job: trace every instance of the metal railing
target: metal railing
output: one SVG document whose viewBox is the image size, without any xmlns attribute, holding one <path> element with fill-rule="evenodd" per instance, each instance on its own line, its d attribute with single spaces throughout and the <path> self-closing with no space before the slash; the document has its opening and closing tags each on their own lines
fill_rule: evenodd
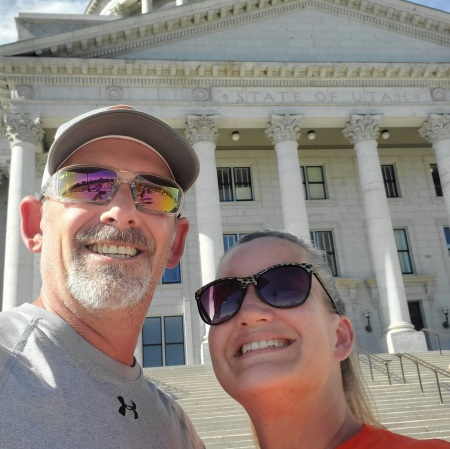
<svg viewBox="0 0 450 449">
<path fill-rule="evenodd" d="M 450 336 L 447 334 L 440 333 L 432 329 L 427 328 L 423 328 L 421 331 L 431 334 L 435 336 L 438 348 L 441 356 L 442 356 L 442 351 L 440 342 L 440 338 L 442 338 L 450 340 Z"/>
<path fill-rule="evenodd" d="M 358 347 L 356 348 L 358 356 L 362 354 L 364 354 L 368 359 L 368 360 L 370 371 L 372 381 L 374 382 L 373 367 L 372 361 L 378 362 L 380 364 L 385 366 L 386 374 L 388 378 L 389 384 L 392 385 L 391 376 L 391 375 L 388 364 L 392 361 L 390 360 L 386 360 L 369 352 L 364 350 Z"/>
<path fill-rule="evenodd" d="M 403 361 L 402 359 L 405 358 L 413 362 L 416 366 L 417 374 L 421 392 L 423 394 L 424 392 L 422 378 L 420 370 L 419 365 L 424 367 L 434 372 L 435 376 L 436 384 L 441 404 L 443 404 L 443 399 L 439 377 L 439 375 L 450 379 L 450 373 L 446 371 L 412 355 L 407 353 L 394 354 L 399 358 L 402 374 L 403 382 L 406 383 L 406 380 L 404 372 Z"/>
</svg>

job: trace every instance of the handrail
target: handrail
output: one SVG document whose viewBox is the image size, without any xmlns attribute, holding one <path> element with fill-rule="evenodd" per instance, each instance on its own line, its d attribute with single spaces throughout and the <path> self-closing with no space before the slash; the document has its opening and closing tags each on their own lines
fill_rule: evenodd
<svg viewBox="0 0 450 449">
<path fill-rule="evenodd" d="M 356 348 L 358 354 L 362 354 L 366 355 L 369 361 L 369 365 L 371 377 L 372 381 L 374 382 L 373 370 L 372 365 L 372 359 L 384 365 L 386 369 L 386 373 L 388 377 L 389 384 L 392 385 L 391 378 L 391 376 L 388 365 L 391 361 L 392 360 L 386 360 L 371 353 L 359 347 Z"/>
<path fill-rule="evenodd" d="M 432 329 L 426 328 L 424 328 L 420 330 L 426 332 L 430 334 L 433 334 L 436 338 L 437 343 L 440 354 L 442 357 L 442 351 L 440 341 L 440 337 L 447 339 L 450 339 L 450 337 L 449 335 L 438 332 Z"/>
<path fill-rule="evenodd" d="M 406 358 L 413 362 L 416 366 L 421 393 L 424 393 L 422 381 L 419 366 L 420 365 L 434 372 L 438 391 L 440 399 L 440 403 L 443 404 L 443 399 L 438 374 L 439 374 L 445 377 L 450 378 L 450 373 L 441 368 L 427 362 L 408 353 L 398 353 L 394 355 L 400 358 L 399 359 L 403 377 L 404 383 L 406 383 L 406 380 L 404 374 L 403 364 L 402 357 Z"/>
</svg>

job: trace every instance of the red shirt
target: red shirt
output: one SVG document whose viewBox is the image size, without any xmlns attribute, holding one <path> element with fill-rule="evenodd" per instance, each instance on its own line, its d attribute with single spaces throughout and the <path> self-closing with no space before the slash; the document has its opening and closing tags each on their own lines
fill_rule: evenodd
<svg viewBox="0 0 450 449">
<path fill-rule="evenodd" d="M 359 433 L 338 447 L 337 449 L 450 449 L 450 443 L 443 440 L 417 440 L 382 429 L 365 424 Z"/>
</svg>

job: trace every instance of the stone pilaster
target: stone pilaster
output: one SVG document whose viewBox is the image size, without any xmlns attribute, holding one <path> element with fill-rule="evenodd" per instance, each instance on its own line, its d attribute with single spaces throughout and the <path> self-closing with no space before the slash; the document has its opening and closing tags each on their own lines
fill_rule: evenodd
<svg viewBox="0 0 450 449">
<path fill-rule="evenodd" d="M 199 238 L 199 245 L 201 276 L 201 283 L 205 284 L 215 279 L 217 265 L 223 254 L 223 236 L 216 163 L 215 156 L 216 142 L 218 135 L 219 119 L 218 115 L 205 116 L 188 115 L 185 135 L 192 145 L 200 161 L 200 171 L 195 186 L 197 222 L 197 230 Z M 208 339 L 208 330 L 207 328 L 202 344 L 202 363 L 210 362 Z"/>
<path fill-rule="evenodd" d="M 24 196 L 35 194 L 36 160 L 36 152 L 40 150 L 42 139 L 44 134 L 39 117 L 32 117 L 28 114 L 16 114 L 5 116 L 6 134 L 11 146 L 11 160 L 9 182 L 7 217 L 5 247 L 5 260 L 3 298 L 3 311 L 8 309 L 33 300 L 33 254 L 28 251 L 22 241 L 20 231 L 20 202 Z"/>
<path fill-rule="evenodd" d="M 386 341 L 388 352 L 407 352 L 412 349 L 419 350 L 426 350 L 425 338 L 423 334 L 415 332 L 410 320 L 406 297 L 389 208 L 386 196 L 377 149 L 377 138 L 379 134 L 379 125 L 382 120 L 382 115 L 352 115 L 350 121 L 346 125 L 343 131 L 344 136 L 353 144 L 356 150 L 360 182 L 363 198 L 370 249 L 379 295 L 379 301 L 383 319 L 386 326 Z"/>
<path fill-rule="evenodd" d="M 298 156 L 298 145 L 297 141 L 300 136 L 300 128 L 302 115 L 271 115 L 271 119 L 265 132 L 267 136 L 274 144 L 277 156 L 277 160 L 284 227 L 295 235 L 310 239 L 306 206 L 302 182 L 299 157 Z"/>
</svg>

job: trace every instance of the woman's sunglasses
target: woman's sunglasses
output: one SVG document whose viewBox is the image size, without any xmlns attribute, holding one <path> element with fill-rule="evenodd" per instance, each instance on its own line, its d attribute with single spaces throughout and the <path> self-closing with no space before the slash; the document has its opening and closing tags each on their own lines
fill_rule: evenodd
<svg viewBox="0 0 450 449">
<path fill-rule="evenodd" d="M 219 279 L 207 284 L 195 292 L 195 297 L 201 318 L 207 325 L 217 325 L 228 321 L 237 314 L 243 302 L 248 285 L 253 284 L 259 298 L 265 303 L 275 308 L 292 308 L 304 304 L 310 294 L 313 274 L 321 285 L 332 303 L 335 310 L 339 315 L 338 308 L 323 284 L 315 273 L 312 265 L 301 263 L 284 263 L 267 268 L 252 276 L 244 277 L 231 277 Z"/>
<path fill-rule="evenodd" d="M 108 204 L 111 200 L 122 182 L 130 184 L 132 195 L 137 209 L 147 212 L 172 215 L 178 215 L 182 206 L 183 194 L 182 189 L 173 180 L 149 174 L 138 174 L 106 167 L 102 167 L 78 165 L 72 165 L 59 170 L 48 180 L 41 193 L 41 200 L 45 197 L 55 199 L 62 202 L 84 203 L 102 205 Z"/>
</svg>

